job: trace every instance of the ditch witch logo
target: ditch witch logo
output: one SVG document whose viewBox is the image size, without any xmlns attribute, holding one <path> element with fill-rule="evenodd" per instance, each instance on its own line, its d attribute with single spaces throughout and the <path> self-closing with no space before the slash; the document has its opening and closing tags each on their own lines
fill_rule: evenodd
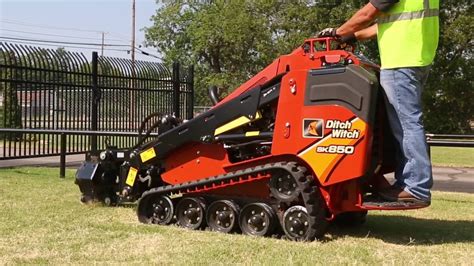
<svg viewBox="0 0 474 266">
<path fill-rule="evenodd" d="M 323 129 L 324 121 L 321 119 L 304 119 L 303 122 L 303 131 L 304 129 L 303 136 L 306 138 L 321 138 L 325 135 L 323 133 Z"/>
</svg>

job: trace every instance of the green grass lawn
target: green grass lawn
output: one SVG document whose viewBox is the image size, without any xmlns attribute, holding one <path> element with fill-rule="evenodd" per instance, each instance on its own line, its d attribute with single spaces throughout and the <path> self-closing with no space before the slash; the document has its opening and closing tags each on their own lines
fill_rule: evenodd
<svg viewBox="0 0 474 266">
<path fill-rule="evenodd" d="M 133 206 L 112 208 L 99 205 L 80 205 L 79 200 L 79 190 L 73 182 L 74 170 L 68 170 L 66 179 L 61 180 L 57 176 L 58 168 L 17 168 L 13 169 L 0 169 L 0 264 L 88 264 L 92 263 L 123 264 L 219 264 L 276 265 L 297 264 L 392 264 L 401 265 L 432 264 L 467 265 L 472 263 L 474 247 L 474 195 L 470 194 L 434 192 L 432 207 L 414 211 L 370 212 L 367 224 L 357 228 L 344 228 L 332 227 L 325 240 L 320 242 L 302 243 L 269 238 L 256 238 L 236 234 L 228 235 L 205 231 L 191 231 L 172 226 L 145 225 L 138 223 Z"/>
<path fill-rule="evenodd" d="M 433 165 L 437 166 L 460 167 L 474 167 L 474 148 L 445 147 L 431 147 L 431 158 Z"/>
</svg>

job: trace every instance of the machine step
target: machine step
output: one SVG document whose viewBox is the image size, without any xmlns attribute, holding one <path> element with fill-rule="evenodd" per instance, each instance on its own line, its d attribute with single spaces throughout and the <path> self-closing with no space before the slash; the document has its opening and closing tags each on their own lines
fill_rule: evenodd
<svg viewBox="0 0 474 266">
<path fill-rule="evenodd" d="M 431 204 L 428 203 L 419 201 L 387 201 L 375 196 L 370 196 L 365 198 L 361 207 L 364 209 L 369 210 L 398 210 L 415 209 L 427 207 Z"/>
</svg>

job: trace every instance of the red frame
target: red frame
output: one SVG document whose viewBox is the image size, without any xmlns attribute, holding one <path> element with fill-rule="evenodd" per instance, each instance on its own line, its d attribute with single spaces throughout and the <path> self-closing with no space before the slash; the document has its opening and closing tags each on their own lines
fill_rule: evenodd
<svg viewBox="0 0 474 266">
<path fill-rule="evenodd" d="M 281 56 L 260 72 L 242 85 L 217 104 L 218 106 L 257 86 L 261 85 L 279 75 L 283 74 L 280 90 L 271 155 L 237 163 L 230 163 L 225 150 L 221 145 L 194 143 L 180 148 L 170 154 L 165 161 L 166 172 L 162 174 L 163 180 L 170 184 L 176 184 L 188 181 L 200 179 L 246 168 L 265 163 L 286 160 L 297 160 L 312 170 L 330 212 L 335 215 L 341 212 L 352 211 L 358 211 L 366 209 L 362 205 L 362 194 L 358 179 L 366 173 L 369 162 L 372 145 L 372 129 L 363 121 L 357 121 L 363 129 L 363 135 L 357 141 L 354 154 L 327 159 L 329 164 L 325 169 L 319 169 L 302 152 L 313 144 L 323 140 L 304 138 L 301 133 L 303 118 L 333 119 L 348 121 L 358 117 L 348 109 L 340 106 L 304 106 L 304 90 L 308 70 L 320 68 L 329 63 L 351 60 L 353 64 L 377 70 L 378 66 L 362 61 L 352 53 L 354 49 L 344 50 L 330 50 L 336 40 L 329 38 L 316 38 L 306 40 L 303 46 L 296 49 L 290 54 Z M 237 195 L 249 197 L 268 198 L 268 187 L 266 182 L 256 182 L 241 184 L 228 187 L 216 193 L 230 195 Z M 314 50 L 319 45 L 325 45 L 326 50 L 322 51 Z M 392 209 L 374 207 L 372 209 Z M 376 179 L 383 179 L 383 176 L 377 176 Z M 328 180 L 328 168 L 331 172 Z"/>
</svg>

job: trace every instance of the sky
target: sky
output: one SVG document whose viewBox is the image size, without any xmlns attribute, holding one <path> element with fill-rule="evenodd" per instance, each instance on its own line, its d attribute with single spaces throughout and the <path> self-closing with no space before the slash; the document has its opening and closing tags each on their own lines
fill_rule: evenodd
<svg viewBox="0 0 474 266">
<path fill-rule="evenodd" d="M 102 43 L 102 32 L 105 32 L 105 43 L 115 45 L 106 48 L 103 55 L 125 58 L 132 56 L 126 51 L 130 49 L 132 34 L 132 0 L 0 0 L 0 41 L 11 41 L 29 43 L 35 46 L 40 46 L 38 41 L 27 41 L 19 39 L 39 40 L 98 44 Z M 145 38 L 143 28 L 153 24 L 150 20 L 152 15 L 156 12 L 158 5 L 155 0 L 136 0 L 136 46 L 143 45 Z M 50 44 L 46 47 L 54 49 L 59 46 L 64 46 L 66 50 L 83 52 L 89 59 L 94 50 L 100 53 L 100 46 L 86 46 L 75 44 Z M 137 51 L 136 58 L 140 60 L 153 61 L 160 61 L 154 57 L 142 55 Z M 152 48 L 146 48 L 142 46 L 141 50 L 157 56 L 160 55 Z M 78 46 L 87 48 L 72 48 Z M 15 38 L 18 40 L 6 39 L 8 38 Z"/>
</svg>

